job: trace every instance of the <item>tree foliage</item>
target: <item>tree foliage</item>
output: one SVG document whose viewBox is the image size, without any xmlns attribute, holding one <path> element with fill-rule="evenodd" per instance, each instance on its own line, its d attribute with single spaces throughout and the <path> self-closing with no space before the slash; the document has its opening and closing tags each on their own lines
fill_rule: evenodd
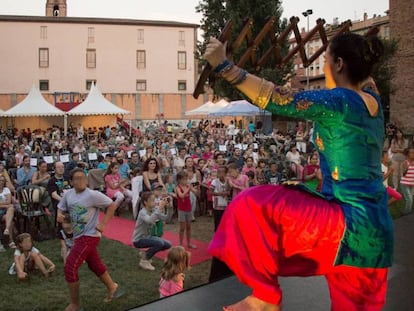
<svg viewBox="0 0 414 311">
<path fill-rule="evenodd" d="M 276 22 L 273 28 L 273 32 L 280 33 L 287 27 L 287 19 L 281 19 L 282 10 L 280 1 L 256 0 L 257 1 L 245 0 L 200 0 L 199 4 L 196 8 L 197 12 L 202 13 L 201 28 L 202 29 L 204 42 L 198 44 L 198 58 L 203 53 L 206 43 L 210 37 L 218 37 L 226 22 L 231 19 L 234 23 L 232 31 L 232 40 L 235 40 L 243 27 L 246 19 L 253 18 L 252 33 L 252 37 L 255 38 L 267 21 L 268 17 L 276 16 Z M 291 62 L 281 68 L 275 68 L 274 60 L 270 59 L 258 75 L 269 80 L 279 84 L 284 84 L 287 74 L 291 73 L 292 67 Z M 233 100 L 244 98 L 243 94 L 223 80 L 218 79 L 214 86 L 214 91 L 215 95 Z M 266 38 L 258 47 L 256 52 L 259 59 L 271 45 L 270 40 Z M 238 50 L 233 52 L 235 63 L 247 49 L 245 41 Z M 281 51 L 282 55 L 288 51 L 288 43 L 286 42 L 282 47 Z M 254 71 L 250 63 L 246 63 L 244 67 L 247 71 Z"/>
<path fill-rule="evenodd" d="M 373 77 L 376 83 L 377 87 L 380 92 L 381 99 L 384 112 L 385 118 L 387 122 L 389 121 L 390 99 L 390 95 L 395 92 L 392 82 L 395 73 L 395 69 L 392 63 L 392 59 L 394 55 L 398 48 L 398 42 L 395 40 L 383 40 L 384 48 L 384 53 L 380 62 L 379 66 L 376 67 L 373 73 Z"/>
</svg>

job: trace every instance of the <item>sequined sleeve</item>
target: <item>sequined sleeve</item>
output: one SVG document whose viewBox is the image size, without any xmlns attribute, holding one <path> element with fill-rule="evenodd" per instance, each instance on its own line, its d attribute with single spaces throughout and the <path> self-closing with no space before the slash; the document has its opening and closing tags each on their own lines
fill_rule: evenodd
<svg viewBox="0 0 414 311">
<path fill-rule="evenodd" d="M 344 110 L 346 106 L 343 94 L 336 89 L 332 90 L 320 90 L 304 91 L 294 94 L 290 89 L 277 86 L 274 87 L 269 101 L 265 107 L 265 109 L 275 114 L 280 115 L 302 118 L 310 120 L 329 122 L 327 121 L 337 122 L 343 118 Z"/>
</svg>

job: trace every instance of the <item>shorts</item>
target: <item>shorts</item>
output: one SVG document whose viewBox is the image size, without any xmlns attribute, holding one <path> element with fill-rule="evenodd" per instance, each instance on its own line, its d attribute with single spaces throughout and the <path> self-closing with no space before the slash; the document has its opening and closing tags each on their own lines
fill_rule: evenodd
<svg viewBox="0 0 414 311">
<path fill-rule="evenodd" d="M 192 222 L 192 212 L 190 211 L 184 211 L 178 210 L 178 221 L 181 222 Z"/>
</svg>

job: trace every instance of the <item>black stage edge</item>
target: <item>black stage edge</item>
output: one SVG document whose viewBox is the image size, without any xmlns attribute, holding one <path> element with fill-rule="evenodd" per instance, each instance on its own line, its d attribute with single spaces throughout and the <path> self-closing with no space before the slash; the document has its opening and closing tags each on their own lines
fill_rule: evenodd
<svg viewBox="0 0 414 311">
<path fill-rule="evenodd" d="M 387 302 L 383 311 L 414 311 L 414 214 L 394 220 L 395 234 L 395 249 L 394 264 L 389 273 L 389 281 L 388 285 Z M 230 277 L 223 280 L 194 288 L 173 296 L 168 297 L 130 310 L 139 311 L 220 311 L 222 307 L 238 301 L 251 293 L 250 289 L 238 282 L 237 278 Z M 324 277 L 296 278 L 284 278 L 279 279 L 283 292 L 283 311 L 330 311 L 329 293 Z"/>
</svg>

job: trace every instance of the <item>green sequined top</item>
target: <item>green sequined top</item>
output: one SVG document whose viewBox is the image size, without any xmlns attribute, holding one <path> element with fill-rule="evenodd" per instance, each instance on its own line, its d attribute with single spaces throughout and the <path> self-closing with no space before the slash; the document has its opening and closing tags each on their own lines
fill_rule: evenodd
<svg viewBox="0 0 414 311">
<path fill-rule="evenodd" d="M 335 263 L 361 267 L 384 267 L 391 266 L 393 253 L 393 224 L 387 207 L 387 195 L 383 183 L 381 168 L 381 160 L 384 137 L 384 120 L 379 97 L 370 91 L 366 90 L 378 100 L 380 110 L 376 116 L 371 116 L 361 96 L 353 90 L 342 88 L 336 88 L 332 90 L 305 91 L 293 95 L 285 89 L 275 88 L 273 95 L 265 109 L 275 114 L 306 119 L 315 121 L 314 134 L 314 141 L 320 155 L 320 164 L 323 177 L 323 183 L 321 193 L 326 199 L 336 201 L 342 206 L 346 222 L 346 228 Z"/>
</svg>

